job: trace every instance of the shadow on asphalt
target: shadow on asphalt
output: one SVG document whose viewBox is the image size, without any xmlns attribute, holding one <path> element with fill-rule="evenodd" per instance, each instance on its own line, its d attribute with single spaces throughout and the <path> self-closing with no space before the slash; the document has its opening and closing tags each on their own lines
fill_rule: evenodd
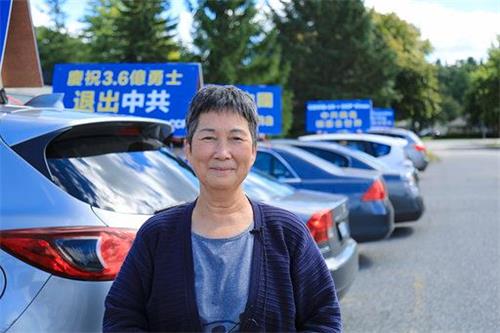
<svg viewBox="0 0 500 333">
<path fill-rule="evenodd" d="M 373 261 L 367 256 L 361 253 L 359 255 L 359 270 L 362 270 L 370 268 L 372 265 L 373 267 Z"/>
<path fill-rule="evenodd" d="M 405 238 L 410 237 L 413 233 L 414 231 L 412 227 L 404 226 L 399 226 L 395 228 L 390 236 L 387 240 L 392 240 Z"/>
</svg>

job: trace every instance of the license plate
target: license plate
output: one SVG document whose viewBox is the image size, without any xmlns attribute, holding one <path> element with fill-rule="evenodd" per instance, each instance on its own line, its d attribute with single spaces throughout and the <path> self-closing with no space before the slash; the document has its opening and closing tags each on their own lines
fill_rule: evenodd
<svg viewBox="0 0 500 333">
<path fill-rule="evenodd" d="M 348 223 L 342 222 L 338 224 L 338 228 L 343 239 L 348 238 L 350 234 L 349 229 Z"/>
</svg>

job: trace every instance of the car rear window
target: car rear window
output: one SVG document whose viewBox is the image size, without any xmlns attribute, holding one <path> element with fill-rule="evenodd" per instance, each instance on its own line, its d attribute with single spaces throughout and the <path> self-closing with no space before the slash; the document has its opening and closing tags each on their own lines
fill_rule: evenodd
<svg viewBox="0 0 500 333">
<path fill-rule="evenodd" d="M 337 140 L 333 141 L 343 146 L 347 147 L 351 149 L 357 150 L 365 152 L 366 151 L 366 147 L 364 142 L 363 141 L 351 140 Z"/>
<path fill-rule="evenodd" d="M 95 207 L 122 213 L 141 214 L 153 214 L 157 211 L 196 198 L 198 191 L 194 174 L 183 162 L 170 153 L 164 143 L 153 132 L 159 130 L 152 127 L 120 126 L 120 128 L 95 130 L 91 133 L 75 130 L 62 135 L 49 144 L 46 150 L 46 159 L 52 179 L 59 187 L 74 197 Z"/>
<path fill-rule="evenodd" d="M 349 167 L 349 163 L 348 159 L 334 152 L 322 149 L 312 147 L 304 146 L 298 146 L 298 147 L 311 153 L 338 166 L 339 167 Z"/>
<path fill-rule="evenodd" d="M 384 156 L 389 154 L 391 150 L 391 148 L 389 145 L 381 144 L 382 143 L 371 142 L 370 145 L 371 145 L 372 155 L 376 157 L 379 157 Z"/>
<path fill-rule="evenodd" d="M 406 139 L 412 143 L 421 144 L 423 144 L 422 140 L 414 133 L 412 132 L 410 132 L 406 138 Z"/>
<path fill-rule="evenodd" d="M 291 195 L 295 192 L 294 188 L 289 185 L 284 184 L 280 183 L 266 174 L 255 169 L 253 169 L 248 175 L 243 184 L 245 192 L 252 198 L 263 201 L 269 201 Z"/>
</svg>

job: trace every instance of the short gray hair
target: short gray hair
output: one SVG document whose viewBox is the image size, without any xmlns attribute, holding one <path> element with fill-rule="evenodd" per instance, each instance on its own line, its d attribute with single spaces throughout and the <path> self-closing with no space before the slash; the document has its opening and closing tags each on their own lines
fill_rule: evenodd
<svg viewBox="0 0 500 333">
<path fill-rule="evenodd" d="M 248 126 L 252 137 L 253 145 L 256 147 L 258 135 L 257 131 L 258 121 L 257 107 L 253 99 L 249 94 L 234 86 L 230 85 L 220 86 L 222 85 L 207 85 L 197 92 L 191 101 L 189 109 L 186 118 L 186 140 L 191 145 L 193 136 L 197 128 L 201 114 L 211 112 L 231 112 L 240 115 L 248 122 Z"/>
</svg>

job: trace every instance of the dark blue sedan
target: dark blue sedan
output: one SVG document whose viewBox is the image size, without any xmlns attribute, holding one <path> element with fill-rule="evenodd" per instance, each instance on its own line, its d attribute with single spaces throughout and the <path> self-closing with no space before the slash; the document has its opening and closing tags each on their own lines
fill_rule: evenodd
<svg viewBox="0 0 500 333">
<path fill-rule="evenodd" d="M 334 143 L 316 142 L 307 142 L 291 140 L 275 140 L 274 143 L 287 144 L 302 149 L 342 168 L 356 168 L 368 170 L 375 170 L 381 172 L 388 189 L 389 198 L 394 208 L 395 214 L 395 222 L 417 221 L 422 215 L 425 209 L 424 202 L 412 172 L 399 172 L 392 169 L 384 163 L 365 153 L 351 149 L 345 147 Z"/>
<path fill-rule="evenodd" d="M 394 210 L 388 199 L 384 182 L 379 172 L 353 169 L 342 169 L 318 157 L 303 150 L 285 145 L 261 145 L 258 149 L 257 158 L 254 165 L 255 168 L 297 188 L 347 195 L 349 200 L 351 235 L 356 241 L 366 241 L 382 239 L 390 235 L 394 227 Z"/>
</svg>

